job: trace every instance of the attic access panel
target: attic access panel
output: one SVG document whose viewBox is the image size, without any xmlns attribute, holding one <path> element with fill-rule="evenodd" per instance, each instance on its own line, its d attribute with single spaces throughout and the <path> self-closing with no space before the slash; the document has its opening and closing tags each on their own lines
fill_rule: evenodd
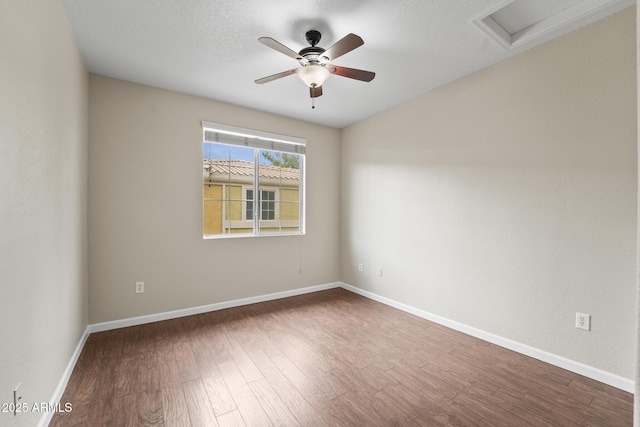
<svg viewBox="0 0 640 427">
<path fill-rule="evenodd" d="M 609 8 L 621 2 L 620 0 L 511 0 L 471 21 L 479 29 L 495 42 L 505 49 L 513 49 L 549 33 L 601 11 Z"/>
</svg>

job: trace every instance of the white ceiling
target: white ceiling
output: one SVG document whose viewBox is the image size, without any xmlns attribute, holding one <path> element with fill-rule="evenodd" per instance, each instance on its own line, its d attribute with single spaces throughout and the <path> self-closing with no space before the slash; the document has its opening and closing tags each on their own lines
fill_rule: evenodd
<svg viewBox="0 0 640 427">
<path fill-rule="evenodd" d="M 338 128 L 344 127 L 601 18 L 635 4 L 632 0 L 349 0 L 62 0 L 87 67 L 93 73 L 226 102 Z M 308 89 L 295 74 L 263 85 L 254 84 L 255 79 L 297 67 L 296 61 L 258 42 L 258 37 L 269 36 L 297 52 L 307 45 L 304 34 L 309 29 L 319 30 L 323 36 L 319 45 L 326 48 L 350 32 L 363 37 L 364 45 L 334 61 L 338 65 L 377 72 L 375 78 L 370 84 L 333 75 L 323 86 L 324 95 L 316 99 L 316 108 L 312 110 Z M 503 48 L 470 22 L 490 15 L 511 32 L 541 21 L 550 23 L 539 36 L 512 49 Z M 553 19 L 552 15 L 562 13 L 562 19 Z"/>
</svg>

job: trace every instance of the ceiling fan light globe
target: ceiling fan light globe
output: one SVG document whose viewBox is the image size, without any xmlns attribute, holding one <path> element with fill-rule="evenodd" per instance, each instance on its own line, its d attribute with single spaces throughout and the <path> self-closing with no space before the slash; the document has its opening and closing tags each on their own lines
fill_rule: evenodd
<svg viewBox="0 0 640 427">
<path fill-rule="evenodd" d="M 301 79 L 307 86 L 312 87 L 317 87 L 321 86 L 326 81 L 330 74 L 330 71 L 326 67 L 319 65 L 315 64 L 311 64 L 304 67 L 299 70 L 298 74 Z"/>
</svg>

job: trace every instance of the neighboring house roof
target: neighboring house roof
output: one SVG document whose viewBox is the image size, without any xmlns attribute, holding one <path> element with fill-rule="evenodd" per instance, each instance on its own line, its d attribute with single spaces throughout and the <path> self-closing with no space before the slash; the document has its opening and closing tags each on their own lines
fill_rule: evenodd
<svg viewBox="0 0 640 427">
<path fill-rule="evenodd" d="M 207 174 L 216 174 L 254 176 L 254 163 L 249 161 L 241 160 L 226 160 L 204 159 L 203 162 L 204 172 Z M 287 168 L 264 164 L 260 164 L 259 175 L 264 178 L 277 178 L 293 180 L 299 180 L 299 169 Z"/>
</svg>

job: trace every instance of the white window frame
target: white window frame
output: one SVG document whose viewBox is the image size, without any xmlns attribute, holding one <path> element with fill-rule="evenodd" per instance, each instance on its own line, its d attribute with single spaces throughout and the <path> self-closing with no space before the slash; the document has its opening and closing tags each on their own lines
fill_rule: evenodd
<svg viewBox="0 0 640 427">
<path fill-rule="evenodd" d="M 260 221 L 264 222 L 268 221 L 273 224 L 276 224 L 283 221 L 277 219 L 271 220 L 265 220 L 261 219 L 262 209 L 262 194 L 256 200 L 256 190 L 247 186 L 242 186 L 243 195 L 244 195 L 242 203 L 243 211 L 243 220 L 248 221 L 253 221 L 253 219 L 246 219 L 247 210 L 246 206 L 248 199 L 246 196 L 247 191 L 250 190 L 254 192 L 252 202 L 253 200 L 253 216 L 259 215 Z M 280 188 L 272 186 L 262 186 L 258 191 L 262 192 L 264 191 L 273 192 L 275 197 L 274 202 L 274 215 L 276 219 L 280 217 L 280 200 Z M 257 205 L 258 200 L 261 204 Z"/>
<path fill-rule="evenodd" d="M 253 225 L 253 233 L 203 235 L 203 239 L 238 238 L 246 237 L 269 236 L 305 235 L 305 212 L 306 190 L 305 181 L 306 143 L 305 139 L 210 122 L 202 120 L 203 136 L 203 143 L 209 142 L 253 148 L 255 155 L 255 165 L 253 189 L 254 195 L 254 220 L 246 220 L 246 191 L 249 187 L 242 185 L 243 202 L 242 207 L 242 221 L 232 221 Z M 291 154 L 296 154 L 300 156 L 299 176 L 299 213 L 298 226 L 299 230 L 295 231 L 261 232 L 260 228 L 287 228 L 280 219 L 270 220 L 260 220 L 260 191 L 275 191 L 275 201 L 279 200 L 280 188 L 269 185 L 260 187 L 259 166 L 259 150 L 274 151 Z M 279 218 L 279 204 L 275 202 L 275 218 Z M 223 231 L 225 221 L 223 215 Z"/>
</svg>

